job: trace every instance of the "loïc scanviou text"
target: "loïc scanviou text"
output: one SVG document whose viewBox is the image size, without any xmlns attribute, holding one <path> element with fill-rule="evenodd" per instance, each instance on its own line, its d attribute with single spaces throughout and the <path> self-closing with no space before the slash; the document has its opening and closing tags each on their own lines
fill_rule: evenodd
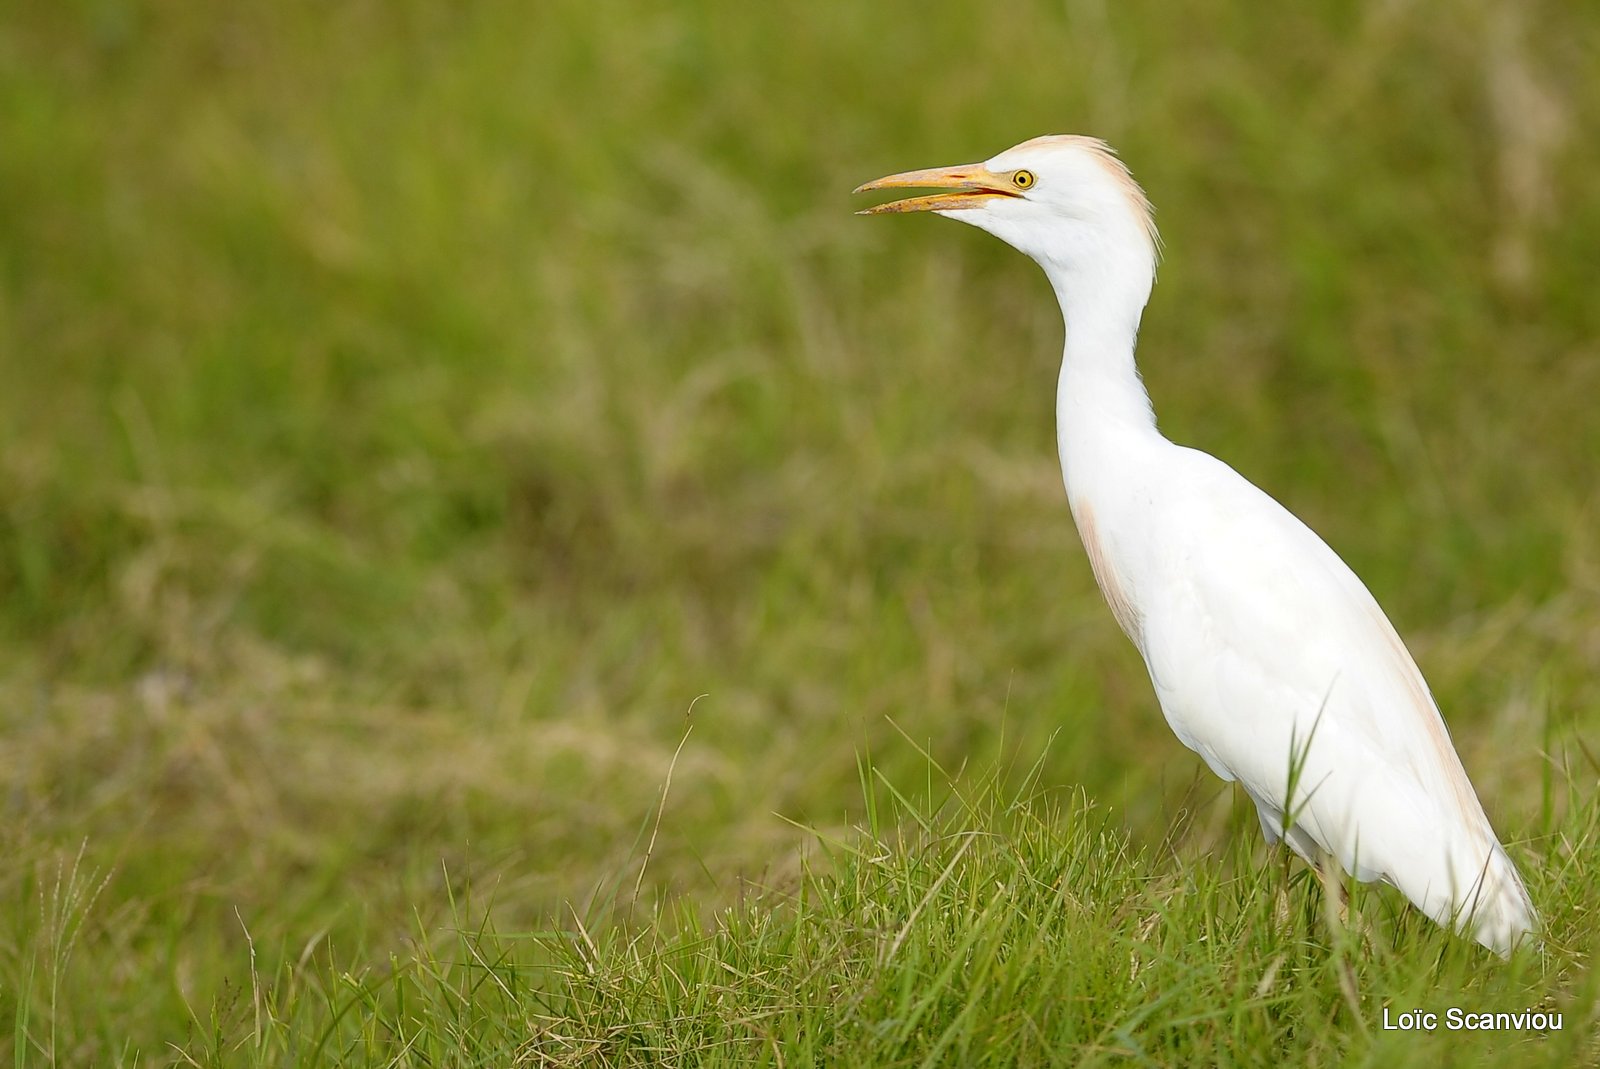
<svg viewBox="0 0 1600 1069">
<path fill-rule="evenodd" d="M 1562 1012 L 1528 1009 L 1510 1011 L 1471 1011 L 1452 1006 L 1441 1011 L 1427 1010 L 1419 1008 L 1399 1010 L 1384 1005 L 1382 1012 L 1382 1030 L 1390 1031 L 1434 1032 L 1442 1028 L 1448 1031 L 1560 1031 L 1563 1027 Z"/>
</svg>

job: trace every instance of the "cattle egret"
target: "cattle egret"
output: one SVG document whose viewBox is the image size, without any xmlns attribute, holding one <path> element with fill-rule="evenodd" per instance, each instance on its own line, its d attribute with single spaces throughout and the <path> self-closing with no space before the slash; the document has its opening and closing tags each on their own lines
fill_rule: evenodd
<svg viewBox="0 0 1600 1069">
<path fill-rule="evenodd" d="M 1320 869 L 1330 858 L 1359 881 L 1386 880 L 1429 916 L 1504 955 L 1538 923 L 1524 884 L 1486 817 L 1423 676 L 1370 591 L 1332 549 L 1279 503 L 1216 458 L 1162 437 L 1133 359 L 1137 330 L 1153 285 L 1159 243 L 1146 195 L 1106 144 L 1090 137 L 1059 135 L 1033 139 L 978 164 L 905 172 L 865 183 L 856 192 L 916 187 L 934 192 L 868 208 L 863 214 L 931 211 L 987 230 L 1041 264 L 1061 306 L 1067 335 L 1056 397 L 1058 447 L 1069 504 L 1094 574 L 1115 619 L 1143 656 L 1164 714 L 1175 735 L 1224 780 L 1239 782 L 1256 807 L 1263 833 Z"/>
</svg>

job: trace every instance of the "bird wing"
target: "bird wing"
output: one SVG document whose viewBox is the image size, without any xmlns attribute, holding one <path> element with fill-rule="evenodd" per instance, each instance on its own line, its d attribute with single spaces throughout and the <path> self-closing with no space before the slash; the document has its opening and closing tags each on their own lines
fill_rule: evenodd
<svg viewBox="0 0 1600 1069">
<path fill-rule="evenodd" d="M 1237 780 L 1256 802 L 1269 836 L 1285 834 L 1302 854 L 1315 845 L 1360 879 L 1387 878 L 1429 915 L 1442 920 L 1486 897 L 1503 903 L 1503 927 L 1524 931 L 1532 922 L 1526 892 L 1495 837 L 1419 669 L 1365 585 L 1319 537 L 1279 504 L 1214 457 L 1182 448 L 1171 485 L 1150 496 L 1176 505 L 1152 520 L 1145 539 L 1148 583 L 1136 593 L 1143 612 L 1143 651 L 1165 715 L 1179 737 L 1223 777 Z"/>
</svg>

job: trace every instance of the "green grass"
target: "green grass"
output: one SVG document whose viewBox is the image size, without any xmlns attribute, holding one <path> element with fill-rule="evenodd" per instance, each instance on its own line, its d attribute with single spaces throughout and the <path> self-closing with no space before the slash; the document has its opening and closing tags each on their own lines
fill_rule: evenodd
<svg viewBox="0 0 1600 1069">
<path fill-rule="evenodd" d="M 687 1063 L 952 1064 L 1097 1060 L 1563 1064 L 1595 1057 L 1592 917 L 1600 689 L 1599 309 L 1593 291 L 1600 19 L 1581 5 L 1181 4 L 886 5 L 763 12 L 732 4 L 301 2 L 215 9 L 168 0 L 74 0 L 21 7 L 0 19 L 0 800 L 0 1026 L 17 1065 Z M 1051 426 L 1060 319 L 1033 265 L 984 235 L 935 220 L 857 220 L 848 189 L 889 170 L 974 159 L 1045 130 L 1099 133 L 1118 145 L 1156 203 L 1168 253 L 1142 335 L 1141 362 L 1166 432 L 1222 456 L 1302 515 L 1368 580 L 1425 668 L 1479 791 L 1551 924 L 1545 952 L 1504 966 L 1368 891 L 1356 904 L 1372 935 L 1343 934 L 1302 874 L 1278 907 L 1278 869 L 1245 809 L 1169 736 L 1140 665 L 1095 592 L 1060 491 Z M 1567 1028 L 1550 1037 L 1387 1036 L 1374 1031 L 1382 1005 L 1561 1006 Z"/>
<path fill-rule="evenodd" d="M 181 1056 L 201 1065 L 808 1065 L 1257 1064 L 1268 1055 L 1295 1065 L 1579 1064 L 1596 1056 L 1596 981 L 1576 951 L 1593 937 L 1592 893 L 1580 858 L 1600 832 L 1600 805 L 1573 806 L 1547 837 L 1548 859 L 1528 865 L 1533 891 L 1546 910 L 1546 945 L 1503 963 L 1424 920 L 1395 893 L 1352 885 L 1350 913 L 1343 916 L 1308 871 L 1263 865 L 1241 834 L 1215 853 L 1178 847 L 1193 831 L 1182 825 L 1162 844 L 1141 850 L 1082 794 L 1041 790 L 1042 759 L 1021 773 L 997 763 L 955 778 L 929 760 L 921 785 L 895 785 L 864 762 L 865 822 L 847 837 L 815 836 L 815 849 L 788 872 L 769 873 L 720 909 L 638 898 L 639 879 L 608 886 L 602 901 L 568 911 L 558 929 L 512 934 L 462 920 L 483 904 L 451 899 L 452 924 L 419 934 L 416 948 L 345 972 L 312 948 L 280 948 L 265 967 L 248 931 L 244 967 L 188 1030 Z M 1438 1013 L 1535 1010 L 1561 1016 L 1562 1028 L 1530 1034 L 1441 1030 L 1423 1035 L 1382 1027 L 1418 1006 Z M 47 890 L 50 968 L 69 957 L 95 878 L 74 868 Z"/>
</svg>

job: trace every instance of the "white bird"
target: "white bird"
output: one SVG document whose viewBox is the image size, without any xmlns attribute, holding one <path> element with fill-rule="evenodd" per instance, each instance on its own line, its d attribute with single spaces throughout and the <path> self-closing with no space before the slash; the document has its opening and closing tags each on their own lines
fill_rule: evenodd
<svg viewBox="0 0 1600 1069">
<path fill-rule="evenodd" d="M 1080 135 L 1037 137 L 979 164 L 898 173 L 866 183 L 855 192 L 911 187 L 938 191 L 876 206 L 861 214 L 930 211 L 984 229 L 1031 257 L 1045 270 L 1065 317 L 1066 339 L 1056 403 L 1058 446 L 1068 501 L 1097 582 L 1119 625 L 1142 654 L 1170 728 L 1221 778 L 1239 783 L 1255 804 L 1264 834 L 1320 868 L 1330 858 L 1359 881 L 1386 880 L 1429 916 L 1504 955 L 1538 924 L 1527 890 L 1484 813 L 1421 672 L 1369 590 L 1331 548 L 1280 504 L 1212 455 L 1172 443 L 1159 432 L 1134 360 L 1137 329 L 1154 281 L 1159 246 L 1149 201 L 1106 143 Z"/>
</svg>

